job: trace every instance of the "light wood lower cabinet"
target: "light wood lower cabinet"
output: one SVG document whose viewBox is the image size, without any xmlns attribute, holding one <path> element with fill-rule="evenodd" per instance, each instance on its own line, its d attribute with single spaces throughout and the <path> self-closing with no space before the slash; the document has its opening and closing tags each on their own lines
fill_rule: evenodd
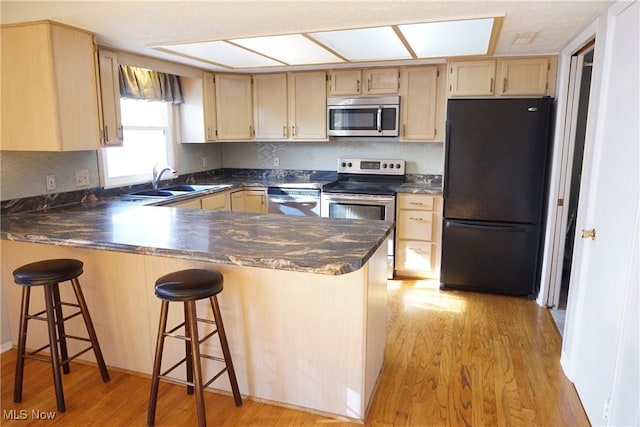
<svg viewBox="0 0 640 427">
<path fill-rule="evenodd" d="M 243 212 L 266 213 L 267 211 L 267 200 L 266 189 L 258 188 L 260 189 L 253 189 L 245 189 L 232 192 L 230 196 L 231 200 L 231 211 Z"/>
<path fill-rule="evenodd" d="M 165 206 L 176 207 L 186 209 L 220 210 L 231 210 L 230 195 L 229 190 L 224 192 L 216 193 L 212 195 L 204 196 L 200 198 L 191 200 L 173 203 Z"/>
<path fill-rule="evenodd" d="M 415 194 L 402 194 L 398 195 L 397 207 L 396 244 L 396 275 L 401 276 L 425 278 L 435 278 L 439 277 L 440 261 L 442 210 L 442 196 Z"/>
</svg>

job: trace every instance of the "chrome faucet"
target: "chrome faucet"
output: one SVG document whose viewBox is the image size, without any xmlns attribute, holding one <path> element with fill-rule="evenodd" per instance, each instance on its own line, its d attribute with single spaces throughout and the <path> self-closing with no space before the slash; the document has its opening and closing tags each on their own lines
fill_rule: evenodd
<svg viewBox="0 0 640 427">
<path fill-rule="evenodd" d="M 159 164 L 155 164 L 153 168 L 153 178 L 152 182 L 154 190 L 155 189 L 157 189 L 162 176 L 164 172 L 169 171 L 172 173 L 176 173 L 177 171 L 172 168 L 167 166 L 162 169 L 158 172 Z"/>
</svg>

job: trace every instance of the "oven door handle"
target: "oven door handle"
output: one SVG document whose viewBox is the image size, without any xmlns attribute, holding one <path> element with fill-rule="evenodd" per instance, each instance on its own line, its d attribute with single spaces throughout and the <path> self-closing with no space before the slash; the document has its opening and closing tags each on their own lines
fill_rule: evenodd
<svg viewBox="0 0 640 427">
<path fill-rule="evenodd" d="M 377 130 L 380 134 L 382 131 L 382 111 L 383 107 L 382 106 L 378 106 L 377 115 Z"/>
<path fill-rule="evenodd" d="M 272 203 L 279 204 L 289 204 L 293 203 L 300 204 L 315 204 L 319 203 L 319 199 L 315 199 L 311 198 L 307 199 L 282 198 L 276 198 L 270 197 L 269 199 Z"/>
</svg>

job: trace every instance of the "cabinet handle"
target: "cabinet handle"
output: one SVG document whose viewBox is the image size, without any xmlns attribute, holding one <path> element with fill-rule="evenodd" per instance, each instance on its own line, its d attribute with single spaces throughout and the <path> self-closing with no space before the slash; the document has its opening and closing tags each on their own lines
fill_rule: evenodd
<svg viewBox="0 0 640 427">
<path fill-rule="evenodd" d="M 490 92 L 493 93 L 493 90 L 494 78 L 491 78 L 490 81 Z"/>
<path fill-rule="evenodd" d="M 255 132 L 253 126 L 250 125 L 249 128 L 249 133 L 250 137 L 251 137 L 255 136 Z"/>
<path fill-rule="evenodd" d="M 123 141 L 124 138 L 123 133 L 123 126 L 119 126 L 119 140 L 122 141 Z"/>
<path fill-rule="evenodd" d="M 104 145 L 108 145 L 109 138 L 108 135 L 108 126 L 105 125 L 103 129 L 103 143 Z"/>
<path fill-rule="evenodd" d="M 403 124 L 402 131 L 402 136 L 405 137 L 406 135 L 406 124 Z"/>
<path fill-rule="evenodd" d="M 371 79 L 368 79 L 367 84 L 367 91 L 370 91 L 371 89 Z"/>
<path fill-rule="evenodd" d="M 357 92 L 360 92 L 361 89 L 360 84 L 361 83 L 359 79 L 357 81 Z"/>
<path fill-rule="evenodd" d="M 286 137 L 287 135 L 287 126 L 285 125 L 283 125 L 283 136 Z"/>
<path fill-rule="evenodd" d="M 411 202 L 408 204 L 413 205 L 417 205 L 421 206 L 425 204 L 422 202 Z"/>
<path fill-rule="evenodd" d="M 506 92 L 507 86 L 507 80 L 506 76 L 503 80 L 503 87 L 502 91 L 503 93 Z"/>
<path fill-rule="evenodd" d="M 409 217 L 410 220 L 422 222 L 424 221 L 424 218 L 418 217 Z"/>
<path fill-rule="evenodd" d="M 292 136 L 296 136 L 295 127 L 296 126 L 292 125 Z"/>
</svg>

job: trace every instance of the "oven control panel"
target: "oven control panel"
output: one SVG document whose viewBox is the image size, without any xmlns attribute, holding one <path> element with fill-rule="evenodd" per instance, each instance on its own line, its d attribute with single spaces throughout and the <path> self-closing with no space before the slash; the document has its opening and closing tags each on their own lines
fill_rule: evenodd
<svg viewBox="0 0 640 427">
<path fill-rule="evenodd" d="M 393 159 L 360 159 L 349 158 L 345 159 L 338 159 L 337 173 L 365 174 L 388 175 L 405 175 L 405 160 Z"/>
</svg>

